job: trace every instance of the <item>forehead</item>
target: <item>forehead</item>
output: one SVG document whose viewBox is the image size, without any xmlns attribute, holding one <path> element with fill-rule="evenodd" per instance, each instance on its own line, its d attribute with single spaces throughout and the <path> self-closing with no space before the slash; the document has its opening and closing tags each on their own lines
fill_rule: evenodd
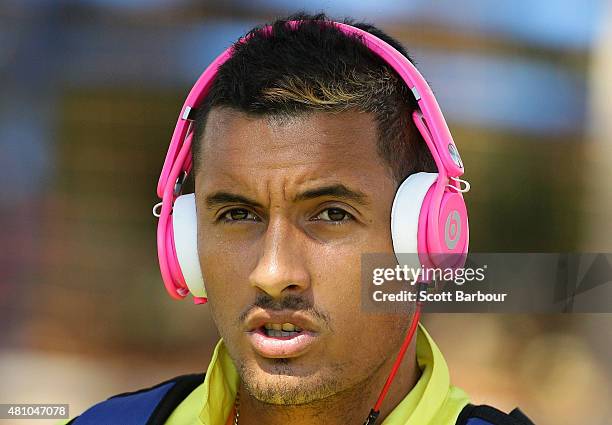
<svg viewBox="0 0 612 425">
<path fill-rule="evenodd" d="M 262 174 L 271 175 L 275 173 L 310 174 L 309 179 L 317 175 L 369 175 L 373 177 L 389 178 L 389 170 L 377 153 L 377 128 L 372 114 L 353 111 L 335 113 L 319 112 L 305 113 L 292 117 L 251 116 L 228 108 L 213 108 L 209 114 L 200 146 L 200 164 L 197 178 L 202 177 L 208 179 L 212 176 L 240 177 L 248 179 L 250 173 L 257 171 L 257 178 L 262 178 Z"/>
</svg>

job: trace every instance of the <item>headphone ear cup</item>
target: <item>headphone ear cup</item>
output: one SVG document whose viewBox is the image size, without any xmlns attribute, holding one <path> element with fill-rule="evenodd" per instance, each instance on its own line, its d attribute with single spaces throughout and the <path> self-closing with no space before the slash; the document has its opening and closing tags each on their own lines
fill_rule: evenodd
<svg viewBox="0 0 612 425">
<path fill-rule="evenodd" d="M 393 247 L 398 264 L 418 268 L 420 264 L 415 264 L 420 261 L 414 254 L 422 255 L 427 253 L 418 252 L 420 247 L 419 240 L 425 236 L 423 228 L 419 234 L 420 222 L 426 221 L 428 209 L 424 207 L 426 196 L 429 190 L 434 184 L 438 177 L 438 173 L 419 172 L 411 175 L 402 182 L 397 191 L 393 202 L 391 214 L 391 231 Z"/>
<path fill-rule="evenodd" d="M 195 199 L 194 193 L 178 196 L 173 205 L 172 219 L 173 235 L 177 264 L 183 276 L 186 284 L 192 294 L 196 297 L 203 298 L 207 297 L 200 266 L 197 245 L 197 219 Z"/>
</svg>

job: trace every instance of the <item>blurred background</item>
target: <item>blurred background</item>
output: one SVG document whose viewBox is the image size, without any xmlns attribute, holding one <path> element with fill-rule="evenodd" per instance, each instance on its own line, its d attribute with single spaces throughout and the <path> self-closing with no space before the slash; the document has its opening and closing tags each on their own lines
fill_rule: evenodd
<svg viewBox="0 0 612 425">
<path fill-rule="evenodd" d="M 471 250 L 483 252 L 612 252 L 612 5 L 607 0 L 468 0 L 338 1 L 240 0 L 0 0 L 0 229 L 0 403 L 70 403 L 71 417 L 110 395 L 149 386 L 179 374 L 205 371 L 217 336 L 206 307 L 171 300 L 165 293 L 158 271 L 155 240 L 156 219 L 151 215 L 157 178 L 176 118 L 189 89 L 209 62 L 252 26 L 301 9 L 373 22 L 404 43 L 435 92 L 463 156 L 472 190 L 467 198 L 471 224 Z M 447 315 L 429 315 L 423 320 L 447 357 L 454 383 L 468 391 L 475 403 L 488 403 L 508 411 L 518 404 L 539 425 L 612 424 L 611 314 L 520 315 Z"/>
</svg>

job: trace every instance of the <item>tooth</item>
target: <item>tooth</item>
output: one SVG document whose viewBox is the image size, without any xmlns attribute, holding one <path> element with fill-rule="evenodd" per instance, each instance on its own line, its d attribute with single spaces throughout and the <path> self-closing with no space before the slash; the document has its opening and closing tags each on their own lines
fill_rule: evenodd
<svg viewBox="0 0 612 425">
<path fill-rule="evenodd" d="M 272 329 L 272 325 L 269 323 L 267 323 L 264 325 L 265 329 Z"/>
<path fill-rule="evenodd" d="M 279 331 L 282 329 L 282 325 L 280 324 L 273 323 L 275 324 L 271 324 L 272 328 L 272 329 L 276 330 L 280 330 Z"/>
<path fill-rule="evenodd" d="M 273 330 L 273 335 L 271 336 L 277 337 L 281 337 L 282 335 L 282 331 L 278 330 Z"/>
<path fill-rule="evenodd" d="M 281 331 L 281 333 L 283 337 L 287 337 L 292 336 L 293 332 L 287 331 Z"/>
<path fill-rule="evenodd" d="M 289 323 L 283 323 L 282 326 L 282 330 L 285 331 L 295 331 L 295 326 L 293 324 Z"/>
<path fill-rule="evenodd" d="M 302 330 L 302 329 L 296 326 L 295 327 L 295 332 L 301 332 Z"/>
</svg>

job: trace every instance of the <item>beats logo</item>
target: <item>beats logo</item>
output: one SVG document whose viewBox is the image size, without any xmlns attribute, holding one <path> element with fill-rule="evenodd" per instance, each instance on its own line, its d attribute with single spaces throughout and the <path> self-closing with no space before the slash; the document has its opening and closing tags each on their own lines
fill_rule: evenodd
<svg viewBox="0 0 612 425">
<path fill-rule="evenodd" d="M 452 210 L 448 215 L 446 220 L 444 236 L 446 245 L 449 250 L 454 250 L 460 238 L 461 234 L 461 222 L 459 212 L 456 210 Z"/>
</svg>

